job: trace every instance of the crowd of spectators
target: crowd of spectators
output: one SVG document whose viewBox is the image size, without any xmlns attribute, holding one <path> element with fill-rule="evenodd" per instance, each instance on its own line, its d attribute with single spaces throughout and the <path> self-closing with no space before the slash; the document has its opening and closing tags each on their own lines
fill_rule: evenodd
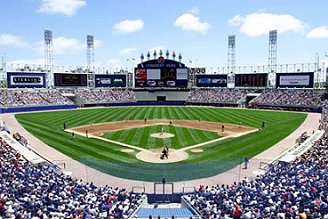
<svg viewBox="0 0 328 219">
<path fill-rule="evenodd" d="M 211 187 L 200 186 L 199 190 L 194 194 L 186 196 L 186 199 L 197 209 L 201 212 L 203 218 L 209 218 L 209 219 L 230 217 L 235 218 L 298 218 L 302 219 L 309 218 L 328 218 L 328 124 L 327 126 L 328 111 L 325 111 L 320 128 L 326 132 L 308 151 L 291 163 L 284 163 L 270 164 L 267 172 L 250 181 L 246 178 L 240 182 L 236 182 L 231 185 L 219 185 Z"/>
<path fill-rule="evenodd" d="M 88 183 L 73 178 L 64 174 L 58 170 L 56 166 L 48 164 L 40 166 L 34 166 L 16 151 L 0 137 L 0 218 L 14 218 L 41 219 L 52 218 L 75 219 L 108 218 L 128 218 L 131 213 L 140 205 L 141 201 L 142 195 L 133 194 L 124 189 L 114 188 L 107 186 L 101 187 L 97 187 L 92 183 Z"/>
<path fill-rule="evenodd" d="M 59 92 L 55 90 L 47 90 L 49 91 L 39 92 L 39 95 L 48 102 L 50 103 L 48 104 L 60 104 L 58 105 L 67 104 L 71 104 L 73 103 L 69 98 L 65 97 Z"/>
<path fill-rule="evenodd" d="M 29 106 L 50 105 L 55 105 L 72 104 L 72 101 L 65 97 L 61 95 L 59 91 L 53 90 L 7 90 L 6 93 L 3 89 L 1 95 L 1 99 L 0 104 L 4 106 L 13 106 L 11 107 L 20 106 Z"/>
<path fill-rule="evenodd" d="M 100 90 L 97 89 L 93 90 L 77 90 L 75 91 L 75 95 L 80 98 L 86 103 L 103 103 L 122 102 L 134 102 L 136 101 L 136 97 L 133 91 L 132 90 L 124 89 L 112 89 Z"/>
<path fill-rule="evenodd" d="M 59 91 L 55 90 L 7 90 L 6 93 L 3 89 L 0 95 L 0 105 L 12 107 L 21 106 L 28 106 L 51 105 L 58 105 L 73 104 L 72 100 L 62 95 Z M 132 90 L 124 89 L 107 89 L 105 90 L 75 90 L 74 94 L 81 99 L 84 103 L 101 103 L 124 102 L 136 102 L 136 96 Z"/>
<path fill-rule="evenodd" d="M 194 89 L 190 91 L 187 98 L 187 102 L 200 103 L 236 103 L 241 99 L 246 96 L 247 92 L 247 90 L 237 89 L 207 89 L 201 88 L 203 89 Z"/>
<path fill-rule="evenodd" d="M 281 90 L 277 89 L 273 90 L 261 90 L 259 96 L 253 99 L 250 103 L 251 106 L 255 107 L 263 105 L 278 106 L 310 107 L 317 106 L 321 106 L 328 103 L 328 102 L 322 99 L 323 91 L 307 90 Z M 200 88 L 191 90 L 187 98 L 187 102 L 200 103 L 236 103 L 240 100 L 246 96 L 249 91 L 244 89 L 212 89 Z M 259 93 L 259 91 L 255 92 Z"/>
<path fill-rule="evenodd" d="M 322 97 L 321 99 L 322 93 L 322 92 L 311 90 L 265 90 L 261 95 L 254 99 L 251 103 L 253 106 L 260 105 L 269 105 L 290 106 L 319 106 L 323 104 Z"/>
</svg>

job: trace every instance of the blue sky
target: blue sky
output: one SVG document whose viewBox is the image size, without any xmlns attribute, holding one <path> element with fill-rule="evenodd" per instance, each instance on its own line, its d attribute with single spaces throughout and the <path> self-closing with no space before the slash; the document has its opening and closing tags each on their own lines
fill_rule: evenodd
<svg viewBox="0 0 328 219">
<path fill-rule="evenodd" d="M 82 66 L 86 65 L 86 35 L 94 35 L 96 41 L 95 50 L 95 65 L 100 66 L 133 67 L 140 59 L 140 54 L 159 49 L 174 51 L 182 54 L 182 61 L 187 64 L 208 67 L 219 67 L 227 65 L 227 41 L 228 35 L 236 35 L 236 65 L 249 65 L 268 64 L 268 30 L 278 29 L 278 64 L 292 63 L 315 62 L 317 54 L 321 61 L 327 61 L 328 45 L 328 17 L 327 12 L 328 4 L 327 0 L 315 0 L 311 1 L 295 0 L 169 0 L 162 1 L 156 0 L 2 0 L 0 10 L 1 27 L 0 32 L 0 55 L 6 59 L 7 63 L 30 63 L 43 64 L 43 30 L 48 29 L 53 30 L 54 42 L 54 65 L 75 65 Z"/>
</svg>

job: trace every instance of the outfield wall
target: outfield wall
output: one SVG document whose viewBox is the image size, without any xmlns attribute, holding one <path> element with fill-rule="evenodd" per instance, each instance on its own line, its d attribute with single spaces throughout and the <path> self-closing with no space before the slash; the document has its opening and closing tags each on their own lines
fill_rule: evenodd
<svg viewBox="0 0 328 219">
<path fill-rule="evenodd" d="M 111 107 L 120 106 L 124 107 L 133 106 L 183 106 L 187 105 L 196 106 L 204 106 L 227 107 L 238 107 L 238 103 L 218 103 L 198 102 L 172 101 L 162 101 L 152 100 L 154 101 L 144 100 L 146 101 L 128 102 L 101 103 L 95 104 L 88 104 L 78 105 L 74 104 L 68 105 L 60 105 L 38 106 L 14 107 L 10 107 L 6 108 L 4 107 L 0 108 L 0 113 L 9 113 L 28 112 L 37 111 L 56 110 L 60 110 L 75 109 L 81 107 Z M 314 107 L 290 106 L 266 105 L 257 105 L 256 109 L 257 108 L 262 109 L 285 110 L 290 111 L 301 111 L 318 113 L 322 113 L 322 107 L 312 106 Z M 248 107 L 251 108 L 256 108 L 254 107 Z"/>
<path fill-rule="evenodd" d="M 58 110 L 71 109 L 75 109 L 79 106 L 77 105 L 71 104 L 69 105 L 58 105 L 40 106 L 34 106 L 20 107 L 16 107 L 0 108 L 0 113 L 8 113 L 25 112 L 35 111 L 52 110 Z"/>
<path fill-rule="evenodd" d="M 260 109 L 266 109 L 279 110 L 296 111 L 311 112 L 318 113 L 322 113 L 322 107 L 320 106 L 302 106 L 284 105 L 259 104 L 255 106 L 251 106 L 247 108 Z"/>
</svg>

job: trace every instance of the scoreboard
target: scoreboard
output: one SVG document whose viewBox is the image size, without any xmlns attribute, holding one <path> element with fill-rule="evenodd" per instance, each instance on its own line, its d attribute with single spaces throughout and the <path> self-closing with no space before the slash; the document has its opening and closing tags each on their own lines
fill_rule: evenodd
<svg viewBox="0 0 328 219">
<path fill-rule="evenodd" d="M 258 73 L 256 74 L 236 74 L 235 77 L 235 87 L 267 87 L 268 74 L 266 73 Z"/>
<path fill-rule="evenodd" d="M 45 73 L 31 73 L 11 72 L 7 72 L 7 87 L 10 88 L 45 88 L 46 86 Z"/>
<path fill-rule="evenodd" d="M 314 72 L 298 72 L 294 73 L 277 73 L 276 76 L 276 87 L 279 88 L 313 88 L 314 86 Z"/>
<path fill-rule="evenodd" d="M 124 74 L 115 74 L 111 75 L 95 75 L 95 87 L 126 87 L 126 75 Z"/>
<path fill-rule="evenodd" d="M 87 86 L 87 75 L 85 74 L 81 74 L 63 73 L 54 73 L 55 82 L 55 86 Z"/>
<path fill-rule="evenodd" d="M 208 75 L 203 74 L 205 75 L 196 75 L 196 86 L 199 87 L 227 87 L 227 76 L 226 74 L 222 75 L 216 74 L 206 74 Z"/>
<path fill-rule="evenodd" d="M 145 88 L 150 87 L 155 88 L 160 87 L 160 88 L 164 87 L 177 88 L 186 88 L 188 85 L 189 71 L 187 67 L 182 63 L 174 60 L 166 59 L 162 56 L 157 59 L 149 60 L 138 64 L 138 65 L 135 69 L 135 88 Z"/>
<path fill-rule="evenodd" d="M 188 69 L 186 68 L 164 68 L 154 69 L 136 68 L 135 71 L 135 87 L 187 87 L 188 83 Z"/>
</svg>

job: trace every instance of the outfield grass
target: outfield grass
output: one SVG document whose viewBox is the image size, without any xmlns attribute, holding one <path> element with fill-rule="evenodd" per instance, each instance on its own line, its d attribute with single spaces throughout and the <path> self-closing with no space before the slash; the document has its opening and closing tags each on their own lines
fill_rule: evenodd
<svg viewBox="0 0 328 219">
<path fill-rule="evenodd" d="M 119 107 L 115 108 L 109 108 L 61 111 L 20 114 L 16 115 L 17 120 L 31 133 L 49 145 L 69 156 L 83 163 L 99 170 L 119 177 L 133 179 L 148 181 L 160 181 L 162 177 L 166 177 L 167 181 L 177 181 L 188 180 L 212 176 L 232 168 L 241 162 L 242 158 L 246 156 L 252 157 L 275 144 L 287 136 L 297 128 L 306 118 L 306 114 L 300 113 L 273 111 L 247 110 L 219 108 L 189 107 Z M 76 136 L 74 140 L 70 140 L 70 134 L 63 130 L 63 123 L 66 123 L 67 128 L 104 122 L 120 121 L 129 119 L 132 120 L 143 120 L 144 118 L 151 119 L 196 120 L 200 119 L 208 121 L 238 124 L 242 122 L 243 125 L 254 127 L 259 127 L 264 120 L 267 128 L 263 131 L 250 134 L 236 138 L 230 138 L 214 143 L 202 147 L 204 153 L 189 153 L 189 159 L 178 163 L 164 164 L 151 164 L 140 161 L 135 158 L 136 153 L 124 153 L 120 151 L 124 147 L 114 144 L 95 139 L 87 138 L 80 136 Z M 189 138 L 185 136 L 181 138 Z"/>
<path fill-rule="evenodd" d="M 137 146 L 141 148 L 147 149 L 162 148 L 165 146 L 175 149 L 180 149 L 189 146 L 212 140 L 217 139 L 221 137 L 218 133 L 214 132 L 182 127 L 165 125 L 155 125 L 153 126 L 148 126 L 137 128 L 128 129 L 111 132 L 104 133 L 101 137 L 112 140 L 125 143 L 131 145 Z M 165 139 L 151 137 L 151 134 L 157 133 L 161 132 L 163 126 L 164 131 L 175 135 L 171 138 L 163 138 Z"/>
</svg>

